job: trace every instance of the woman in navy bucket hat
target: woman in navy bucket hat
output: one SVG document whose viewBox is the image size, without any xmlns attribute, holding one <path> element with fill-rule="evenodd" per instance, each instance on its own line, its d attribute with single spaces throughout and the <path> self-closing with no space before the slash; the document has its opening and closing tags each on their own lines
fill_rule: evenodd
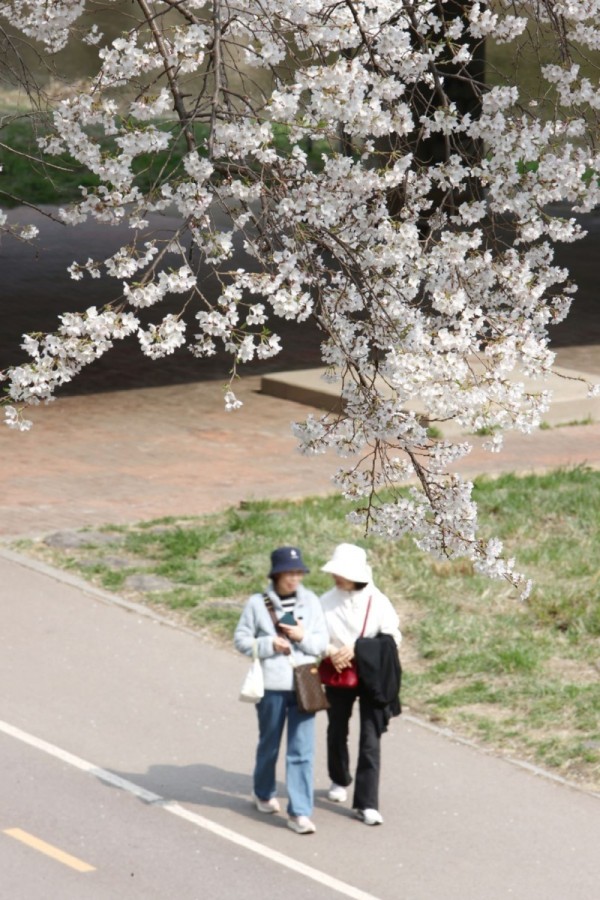
<svg viewBox="0 0 600 900">
<path fill-rule="evenodd" d="M 310 817 L 313 811 L 315 734 L 314 714 L 301 713 L 298 708 L 293 683 L 293 665 L 314 662 L 325 650 L 328 640 L 327 629 L 320 602 L 315 594 L 302 585 L 303 576 L 309 571 L 298 547 L 282 546 L 272 551 L 268 585 L 265 592 L 252 594 L 247 601 L 235 631 L 234 642 L 237 649 L 248 656 L 256 652 L 261 662 L 265 687 L 264 697 L 256 704 L 259 734 L 253 778 L 253 801 L 259 812 L 268 814 L 279 813 L 280 807 L 276 795 L 276 766 L 284 729 L 287 722 L 286 774 L 288 826 L 298 834 L 310 834 L 316 830 Z M 284 615 L 289 624 L 280 621 Z"/>
<path fill-rule="evenodd" d="M 271 553 L 271 566 L 269 574 L 270 579 L 277 575 L 287 572 L 300 572 L 304 574 L 310 571 L 305 565 L 302 559 L 301 552 L 297 547 L 279 547 Z"/>
</svg>

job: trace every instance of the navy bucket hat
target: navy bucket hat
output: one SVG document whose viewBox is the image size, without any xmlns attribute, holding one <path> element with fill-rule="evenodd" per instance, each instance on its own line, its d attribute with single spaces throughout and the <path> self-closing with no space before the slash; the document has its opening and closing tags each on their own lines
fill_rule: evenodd
<svg viewBox="0 0 600 900">
<path fill-rule="evenodd" d="M 285 572 L 296 571 L 301 571 L 305 573 L 310 571 L 304 563 L 299 548 L 286 546 L 275 549 L 271 554 L 271 568 L 269 573 L 269 577 Z"/>
</svg>

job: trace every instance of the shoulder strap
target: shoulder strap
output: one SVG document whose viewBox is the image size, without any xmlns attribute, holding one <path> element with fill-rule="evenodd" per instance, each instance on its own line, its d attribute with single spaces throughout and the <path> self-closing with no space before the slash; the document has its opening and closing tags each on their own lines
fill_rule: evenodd
<svg viewBox="0 0 600 900">
<path fill-rule="evenodd" d="M 276 634 L 286 637 L 286 636 L 282 629 L 276 616 L 272 600 L 267 594 L 263 594 L 265 605 L 272 619 Z M 293 660 L 293 654 L 296 648 L 295 644 L 291 643 L 291 653 L 288 657 L 291 666 L 294 668 L 295 664 Z"/>
<path fill-rule="evenodd" d="M 266 593 L 262 596 L 264 597 L 265 605 L 271 617 L 276 633 L 280 635 L 281 631 L 271 598 Z"/>
<path fill-rule="evenodd" d="M 363 625 L 361 632 L 360 637 L 363 637 L 364 635 L 365 630 L 368 617 L 370 609 L 372 598 L 372 596 L 369 596 L 369 598 L 367 608 Z"/>
</svg>

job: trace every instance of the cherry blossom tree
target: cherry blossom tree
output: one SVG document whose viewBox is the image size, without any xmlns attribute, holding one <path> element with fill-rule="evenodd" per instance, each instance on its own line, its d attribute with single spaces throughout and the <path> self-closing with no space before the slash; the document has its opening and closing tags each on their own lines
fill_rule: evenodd
<svg viewBox="0 0 600 900">
<path fill-rule="evenodd" d="M 323 333 L 322 358 L 344 401 L 343 413 L 310 418 L 294 428 L 303 452 L 335 451 L 343 460 L 335 480 L 371 531 L 394 539 L 406 533 L 434 555 L 470 557 L 476 570 L 528 587 L 496 540 L 480 540 L 471 484 L 452 472 L 453 462 L 469 453 L 469 442 L 443 440 L 431 426 L 452 420 L 468 431 L 489 430 L 491 451 L 499 450 L 503 431 L 535 429 L 549 402 L 547 391 L 527 392 L 520 375 L 543 377 L 553 364 L 548 329 L 567 315 L 575 287 L 553 260 L 553 243 L 575 241 L 583 234 L 575 215 L 592 210 L 600 200 L 597 124 L 600 91 L 593 78 L 595 53 L 600 49 L 600 0 L 145 0 L 134 0 L 125 14 L 117 4 L 113 14 L 122 18 L 122 36 L 108 41 L 94 22 L 94 4 L 78 0 L 0 0 L 0 17 L 50 55 L 80 40 L 97 48 L 97 68 L 86 91 L 77 90 L 50 105 L 50 124 L 38 141 L 41 159 L 65 152 L 97 177 L 100 185 L 60 212 L 62 222 L 127 223 L 131 239 L 108 259 L 73 260 L 71 277 L 115 279 L 114 302 L 105 308 L 63 313 L 55 333 L 23 337 L 31 361 L 3 371 L 5 420 L 10 427 L 26 429 L 25 409 L 44 400 L 125 335 L 138 334 L 141 351 L 156 360 L 186 344 L 196 357 L 211 356 L 219 346 L 232 355 L 231 381 L 224 396 L 227 409 L 238 408 L 234 380 L 244 362 L 278 355 L 281 341 L 270 324 L 279 317 L 300 322 L 312 317 Z M 483 48 L 514 47 L 514 64 L 525 55 L 536 64 L 536 92 L 513 76 L 485 80 Z M 179 140 L 186 146 L 181 163 L 164 165 L 151 188 L 142 190 L 135 178 L 139 155 L 168 152 Z M 149 215 L 169 211 L 178 215 L 179 228 L 164 241 L 144 234 Z M 209 267 L 220 288 L 218 299 L 209 299 L 198 276 L 199 266 Z M 181 295 L 181 312 L 160 315 L 160 302 L 170 295 Z M 157 306 L 156 323 L 142 327 L 137 310 Z M 382 488 L 413 487 L 384 499 Z M 233 255 L 234 239 L 243 246 L 243 261 Z M 35 239 L 31 227 L 19 236 Z"/>
</svg>

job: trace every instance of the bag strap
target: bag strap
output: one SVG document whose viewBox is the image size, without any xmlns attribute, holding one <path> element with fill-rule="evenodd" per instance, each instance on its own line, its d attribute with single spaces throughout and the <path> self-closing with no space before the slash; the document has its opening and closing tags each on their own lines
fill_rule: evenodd
<svg viewBox="0 0 600 900">
<path fill-rule="evenodd" d="M 277 634 L 285 636 L 285 634 L 280 627 L 278 620 L 275 613 L 273 603 L 268 594 L 263 594 L 265 605 L 272 619 L 275 630 Z M 291 647 L 291 652 L 288 659 L 292 668 L 296 668 L 296 664 L 293 659 L 293 654 L 295 651 L 295 646 L 292 642 Z"/>
<path fill-rule="evenodd" d="M 265 605 L 272 619 L 276 634 L 283 634 L 281 629 L 274 609 L 273 603 L 271 599 L 267 593 L 262 596 L 264 597 Z"/>
<path fill-rule="evenodd" d="M 363 625 L 360 635 L 360 637 L 363 637 L 364 635 L 365 630 L 368 617 L 370 609 L 372 598 L 372 596 L 369 596 L 369 598 L 367 608 Z"/>
</svg>

